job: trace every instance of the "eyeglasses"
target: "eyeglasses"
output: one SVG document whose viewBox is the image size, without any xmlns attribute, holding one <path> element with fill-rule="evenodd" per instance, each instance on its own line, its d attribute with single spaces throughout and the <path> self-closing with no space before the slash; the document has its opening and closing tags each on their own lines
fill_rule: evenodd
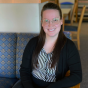
<svg viewBox="0 0 88 88">
<path fill-rule="evenodd" d="M 50 21 L 51 20 L 46 19 L 42 19 L 44 20 L 42 21 L 44 25 L 48 26 L 50 23 L 51 21 L 54 26 L 55 25 L 59 23 L 60 19 L 58 18 L 54 18 Z"/>
</svg>

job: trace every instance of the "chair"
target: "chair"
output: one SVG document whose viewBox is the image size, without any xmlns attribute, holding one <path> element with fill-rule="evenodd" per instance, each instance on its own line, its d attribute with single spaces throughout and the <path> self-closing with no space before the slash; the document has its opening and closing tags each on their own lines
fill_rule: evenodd
<svg viewBox="0 0 88 88">
<path fill-rule="evenodd" d="M 72 87 L 69 88 L 80 88 L 80 83 L 76 85 Z M 65 76 L 66 76 L 66 77 L 70 75 L 70 70 L 68 70 Z"/>
<path fill-rule="evenodd" d="M 72 25 L 73 23 L 74 15 L 76 10 L 77 4 L 77 2 L 75 2 L 74 5 L 71 17 L 69 18 L 72 20 L 65 20 L 64 26 L 65 25 Z"/>
<path fill-rule="evenodd" d="M 80 49 L 80 30 L 82 21 L 86 7 L 87 6 L 83 6 L 83 7 L 80 18 L 79 22 L 78 27 L 74 26 L 64 26 L 64 31 L 70 32 L 71 34 L 72 41 L 77 41 L 78 49 L 79 51 Z M 75 35 L 76 33 L 76 39 L 75 39 L 72 37 L 74 33 Z"/>
</svg>

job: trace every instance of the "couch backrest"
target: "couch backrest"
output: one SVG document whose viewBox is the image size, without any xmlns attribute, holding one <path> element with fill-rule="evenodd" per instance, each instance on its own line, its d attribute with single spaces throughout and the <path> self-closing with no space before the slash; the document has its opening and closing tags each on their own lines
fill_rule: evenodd
<svg viewBox="0 0 88 88">
<path fill-rule="evenodd" d="M 22 62 L 22 58 L 25 47 L 30 39 L 33 38 L 33 37 L 38 35 L 39 34 L 27 33 L 0 33 L 0 77 L 4 77 L 15 78 L 15 77 L 20 78 L 20 71 L 19 73 L 21 62 Z M 68 33 L 64 33 L 66 36 L 67 37 L 70 39 L 71 39 L 70 34 Z"/>
<path fill-rule="evenodd" d="M 4 77 L 15 78 L 16 76 L 16 64 L 15 66 L 16 62 L 16 34 L 14 33 L 0 33 L 0 77 Z"/>
<path fill-rule="evenodd" d="M 16 53 L 16 77 L 19 78 L 20 78 L 20 73 L 19 73 L 21 62 L 22 64 L 22 58 L 24 50 L 29 40 L 35 36 L 39 35 L 38 34 L 28 33 L 17 33 L 17 40 Z"/>
</svg>

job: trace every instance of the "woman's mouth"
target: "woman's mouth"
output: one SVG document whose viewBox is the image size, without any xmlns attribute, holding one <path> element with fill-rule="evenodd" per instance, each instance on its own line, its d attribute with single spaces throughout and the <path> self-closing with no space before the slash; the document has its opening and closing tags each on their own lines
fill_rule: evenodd
<svg viewBox="0 0 88 88">
<path fill-rule="evenodd" d="M 56 29 L 47 29 L 51 32 L 55 30 Z"/>
</svg>

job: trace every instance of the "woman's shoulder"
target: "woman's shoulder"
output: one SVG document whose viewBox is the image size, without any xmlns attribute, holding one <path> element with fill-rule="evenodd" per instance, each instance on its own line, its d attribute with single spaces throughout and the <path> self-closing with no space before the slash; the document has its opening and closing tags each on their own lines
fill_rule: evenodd
<svg viewBox="0 0 88 88">
<path fill-rule="evenodd" d="M 67 42 L 66 43 L 70 45 L 74 45 L 74 42 L 71 40 L 67 38 Z"/>
<path fill-rule="evenodd" d="M 71 49 L 70 50 L 74 49 L 78 49 L 77 48 L 74 42 L 71 40 L 67 38 L 66 44 L 67 48 Z"/>
<path fill-rule="evenodd" d="M 31 46 L 29 47 L 36 46 L 38 40 L 38 36 L 34 36 L 36 37 L 31 38 L 28 42 L 26 46 Z"/>
<path fill-rule="evenodd" d="M 38 36 L 36 36 L 32 38 L 28 41 L 31 43 L 37 42 L 38 40 Z"/>
<path fill-rule="evenodd" d="M 72 40 L 68 39 L 67 40 L 65 46 L 63 49 L 64 53 L 68 56 L 66 57 L 73 57 L 74 55 L 78 57 L 79 59 L 79 52 L 76 46 L 76 45 Z"/>
</svg>

